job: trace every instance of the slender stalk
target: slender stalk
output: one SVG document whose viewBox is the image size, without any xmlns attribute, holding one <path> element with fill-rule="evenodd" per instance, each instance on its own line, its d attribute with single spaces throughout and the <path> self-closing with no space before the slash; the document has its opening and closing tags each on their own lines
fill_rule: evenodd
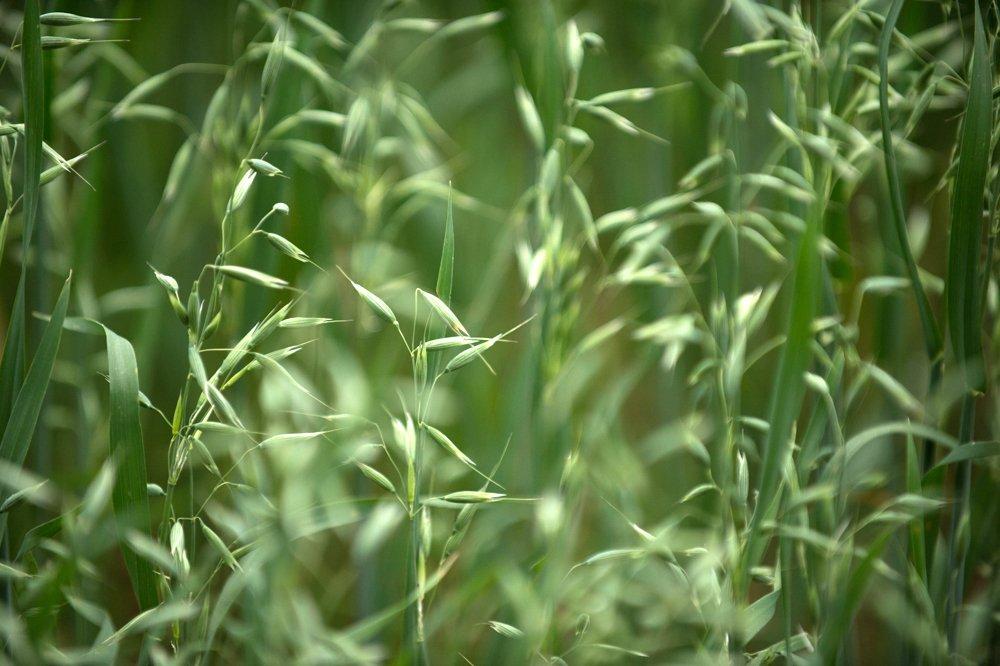
<svg viewBox="0 0 1000 666">
<path fill-rule="evenodd" d="M 910 245 L 902 194 L 901 180 L 898 169 L 890 119 L 888 94 L 889 76 L 888 64 L 889 52 L 895 28 L 904 0 L 893 0 L 880 33 L 878 51 L 879 83 L 879 112 L 885 173 L 888 184 L 892 224 L 917 306 L 922 330 L 926 355 L 931 366 L 928 393 L 930 398 L 935 394 L 942 374 L 943 352 L 942 336 L 926 295 Z M 923 468 L 925 473 L 933 463 L 933 443 L 926 440 L 923 455 Z"/>
<path fill-rule="evenodd" d="M 949 590 L 945 614 L 948 643 L 951 650 L 955 653 L 960 621 L 960 617 L 965 585 L 965 561 L 969 540 L 967 524 L 971 484 L 971 461 L 965 460 L 960 463 L 955 472 L 954 483 L 954 495 L 950 520 L 948 547 L 948 563 L 947 570 L 950 576 Z M 967 392 L 962 398 L 959 434 L 959 446 L 966 445 L 974 439 L 975 396 Z"/>
</svg>

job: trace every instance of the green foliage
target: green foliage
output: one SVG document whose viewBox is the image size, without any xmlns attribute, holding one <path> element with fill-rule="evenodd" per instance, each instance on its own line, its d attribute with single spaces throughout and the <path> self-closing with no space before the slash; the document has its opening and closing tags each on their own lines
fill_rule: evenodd
<svg viewBox="0 0 1000 666">
<path fill-rule="evenodd" d="M 3 13 L 0 64 L 0 525 L 2 529 L 0 641 L 11 663 L 236 663 L 449 664 L 988 662 L 997 643 L 1000 332 L 996 241 L 1000 203 L 996 3 L 816 0 L 674 3 L 243 0 L 232 2 L 125 3 L 41 14 L 38 1 Z"/>
</svg>

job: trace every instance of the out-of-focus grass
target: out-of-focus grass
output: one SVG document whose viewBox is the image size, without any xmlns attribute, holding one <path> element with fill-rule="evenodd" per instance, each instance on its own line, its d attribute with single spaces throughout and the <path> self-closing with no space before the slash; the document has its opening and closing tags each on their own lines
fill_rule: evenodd
<svg viewBox="0 0 1000 666">
<path fill-rule="evenodd" d="M 237 0 L 226 2 L 33 3 L 0 11 L 0 161 L 5 210 L 0 231 L 0 406 L 5 658 L 13 662 L 447 663 L 989 662 L 997 653 L 997 309 L 997 10 L 995 2 L 554 2 L 351 2 Z"/>
</svg>

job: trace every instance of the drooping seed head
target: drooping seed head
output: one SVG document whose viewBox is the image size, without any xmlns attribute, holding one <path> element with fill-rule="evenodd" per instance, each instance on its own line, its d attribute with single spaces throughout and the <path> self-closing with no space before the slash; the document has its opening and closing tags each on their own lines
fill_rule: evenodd
<svg viewBox="0 0 1000 666">
<path fill-rule="evenodd" d="M 270 244 L 283 254 L 301 263 L 306 263 L 310 260 L 307 254 L 293 243 L 279 234 L 261 231 Z"/>
<path fill-rule="evenodd" d="M 262 159 L 254 158 L 246 160 L 249 167 L 259 174 L 266 177 L 272 177 L 283 174 L 282 170 L 270 163 Z"/>
<path fill-rule="evenodd" d="M 368 465 L 360 462 L 355 462 L 356 466 L 365 476 L 378 485 L 389 492 L 395 494 L 396 490 L 394 485 L 390 479 L 379 471 Z"/>
<path fill-rule="evenodd" d="M 458 448 L 450 438 L 438 429 L 425 423 L 421 423 L 421 427 L 430 435 L 432 439 L 448 452 L 451 455 L 465 464 L 473 467 L 477 464 Z"/>
<path fill-rule="evenodd" d="M 288 282 L 284 280 L 247 267 L 235 265 L 212 265 L 213 268 L 222 274 L 237 280 L 271 289 L 282 289 L 288 286 Z"/>
<path fill-rule="evenodd" d="M 446 495 L 441 498 L 446 501 L 458 504 L 478 504 L 495 502 L 507 496 L 502 493 L 498 493 L 482 491 L 457 491 Z"/>
<path fill-rule="evenodd" d="M 420 289 L 416 290 L 440 318 L 456 333 L 461 335 L 468 336 L 468 331 L 448 305 L 436 295 Z"/>
<path fill-rule="evenodd" d="M 102 23 L 137 21 L 139 18 L 101 18 L 82 16 L 65 12 L 48 12 L 43 14 L 38 18 L 41 25 L 57 27 L 63 27 Z"/>
<path fill-rule="evenodd" d="M 352 281 L 352 286 L 365 303 L 377 316 L 385 321 L 394 325 L 398 325 L 398 320 L 389 306 L 379 297 L 364 287 Z"/>
</svg>

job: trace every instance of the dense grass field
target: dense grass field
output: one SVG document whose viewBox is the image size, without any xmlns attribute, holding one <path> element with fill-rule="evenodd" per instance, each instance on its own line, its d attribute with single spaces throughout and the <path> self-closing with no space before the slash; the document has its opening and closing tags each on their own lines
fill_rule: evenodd
<svg viewBox="0 0 1000 666">
<path fill-rule="evenodd" d="M 0 660 L 17 664 L 1000 664 L 1000 142 L 997 0 L 13 0 L 0 3 L 0 537 Z"/>
</svg>

